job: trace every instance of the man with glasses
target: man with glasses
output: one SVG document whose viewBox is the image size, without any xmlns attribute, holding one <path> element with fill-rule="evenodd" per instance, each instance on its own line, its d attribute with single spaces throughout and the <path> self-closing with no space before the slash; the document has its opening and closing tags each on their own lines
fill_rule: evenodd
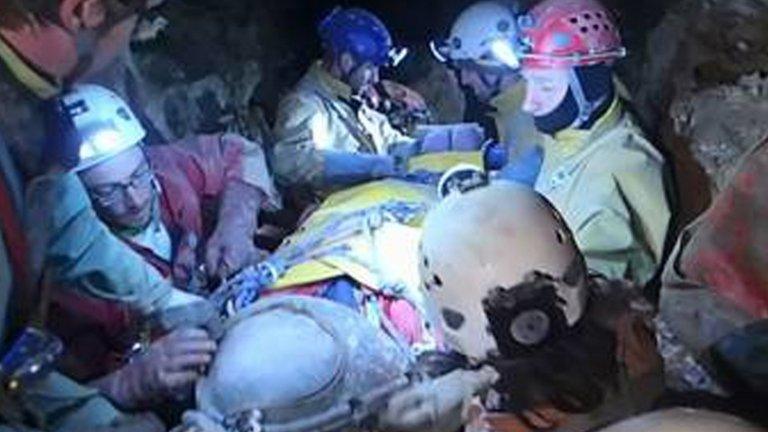
<svg viewBox="0 0 768 432">
<path fill-rule="evenodd" d="M 87 195 L 76 175 L 66 171 L 66 161 L 71 159 L 64 149 L 51 146 L 46 131 L 45 102 L 60 93 L 65 86 L 91 79 L 115 63 L 126 49 L 139 12 L 159 2 L 143 0 L 18 0 L 0 2 L 0 234 L 0 353 L 3 362 L 0 368 L 0 430 L 133 430 L 152 431 L 164 429 L 156 420 L 123 415 L 94 390 L 82 387 L 54 372 L 22 383 L 12 379 L 15 360 L 13 348 L 28 339 L 16 339 L 20 335 L 19 328 L 38 315 L 37 324 L 44 323 L 44 314 L 35 314 L 41 302 L 38 271 L 44 261 L 50 271 L 46 272 L 52 281 L 96 298 L 119 299 L 143 316 L 199 299 L 174 289 L 156 270 L 136 268 L 142 258 L 129 250 L 105 228 L 93 212 Z M 36 209 L 29 207 L 22 198 L 25 182 L 40 174 L 47 174 L 36 186 L 51 198 Z M 99 258 L 112 263 L 106 268 L 68 266 L 68 259 L 76 255 L 82 260 Z M 30 229 L 25 236 L 21 216 L 42 208 L 47 218 L 29 220 Z"/>
<path fill-rule="evenodd" d="M 199 136 L 179 144 L 142 147 L 146 132 L 126 103 L 111 91 L 96 85 L 78 85 L 57 100 L 60 122 L 70 130 L 62 133 L 70 143 L 61 143 L 79 149 L 79 161 L 73 170 L 83 183 L 97 215 L 122 242 L 124 248 L 144 258 L 136 270 L 154 269 L 181 289 L 192 287 L 200 268 L 209 270 L 208 275 L 224 279 L 245 266 L 260 262 L 261 254 L 254 243 L 258 214 L 262 207 L 278 205 L 261 148 L 236 135 Z M 179 329 L 151 344 L 144 320 L 112 304 L 76 296 L 63 289 L 55 289 L 52 295 L 55 309 L 50 325 L 69 347 L 64 363 L 65 371 L 83 380 L 98 378 L 93 384 L 122 409 L 145 408 L 166 398 L 180 395 L 190 397 L 193 385 L 212 358 L 216 344 L 204 330 Z M 80 260 L 75 255 L 63 266 L 99 268 L 106 272 L 115 264 L 108 257 Z M 131 350 L 130 363 L 114 362 L 115 355 L 125 357 Z M 30 195 L 34 196 L 37 182 L 33 182 Z"/>
</svg>

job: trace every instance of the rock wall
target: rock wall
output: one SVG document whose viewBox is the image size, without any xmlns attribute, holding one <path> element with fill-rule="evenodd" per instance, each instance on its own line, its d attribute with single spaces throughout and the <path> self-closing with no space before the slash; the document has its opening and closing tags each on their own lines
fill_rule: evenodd
<svg viewBox="0 0 768 432">
<path fill-rule="evenodd" d="M 748 113 L 761 110 L 759 97 L 749 97 L 751 84 L 745 84 L 743 77 L 768 72 L 768 2 L 764 0 L 683 0 L 670 3 L 662 20 L 647 35 L 645 49 L 631 60 L 634 98 L 637 110 L 644 123 L 657 138 L 657 143 L 670 154 L 675 168 L 682 223 L 688 222 L 708 206 L 712 190 L 716 192 L 726 177 L 728 171 L 740 154 L 754 145 L 761 134 Z"/>
<path fill-rule="evenodd" d="M 736 84 L 719 86 L 701 91 L 693 91 L 682 95 L 673 102 L 670 112 L 675 132 L 689 140 L 692 153 L 712 181 L 713 192 L 716 193 L 724 187 L 743 155 L 755 145 L 768 138 L 768 81 L 765 74 L 757 73 L 742 77 Z"/>
<path fill-rule="evenodd" d="M 661 22 L 648 36 L 646 49 L 641 60 L 642 79 L 637 88 L 636 102 L 639 110 L 650 125 L 656 125 L 658 121 L 666 116 L 669 107 L 674 99 L 688 92 L 719 85 L 736 83 L 741 76 L 755 72 L 768 70 L 768 0 L 684 0 L 671 7 Z"/>
<path fill-rule="evenodd" d="M 236 131 L 254 137 L 264 134 L 267 114 L 273 112 L 280 94 L 299 77 L 301 64 L 306 57 L 299 47 L 292 47 L 288 38 L 283 36 L 286 27 L 275 17 L 281 17 L 281 5 L 234 0 L 196 0 L 168 2 L 144 22 L 133 46 L 133 61 L 135 70 L 142 80 L 146 110 L 163 134 L 170 138 L 179 138 L 190 134 L 224 130 Z M 162 27 L 157 21 L 168 23 Z"/>
</svg>

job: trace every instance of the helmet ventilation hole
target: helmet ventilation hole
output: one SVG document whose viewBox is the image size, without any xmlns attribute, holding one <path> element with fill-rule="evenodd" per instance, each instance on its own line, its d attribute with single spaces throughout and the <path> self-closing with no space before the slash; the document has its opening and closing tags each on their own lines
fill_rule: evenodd
<svg viewBox="0 0 768 432">
<path fill-rule="evenodd" d="M 441 312 L 446 325 L 453 330 L 459 330 L 464 324 L 466 320 L 463 314 L 453 309 L 447 308 L 442 308 Z"/>
</svg>

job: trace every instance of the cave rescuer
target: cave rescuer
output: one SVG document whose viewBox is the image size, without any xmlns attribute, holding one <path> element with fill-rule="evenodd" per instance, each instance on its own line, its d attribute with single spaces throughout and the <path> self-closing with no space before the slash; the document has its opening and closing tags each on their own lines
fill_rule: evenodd
<svg viewBox="0 0 768 432">
<path fill-rule="evenodd" d="M 408 51 L 394 47 L 390 33 L 382 22 L 374 15 L 366 10 L 355 8 L 346 9 L 336 8 L 319 25 L 318 30 L 324 52 L 322 59 L 314 63 L 292 92 L 281 101 L 274 130 L 277 140 L 274 149 L 273 164 L 277 181 L 284 185 L 309 192 L 310 197 L 323 198 L 333 191 L 380 178 L 402 175 L 406 172 L 408 159 L 418 152 L 418 142 L 394 129 L 385 115 L 370 108 L 363 101 L 363 96 L 378 82 L 381 67 L 396 66 Z"/>
<path fill-rule="evenodd" d="M 624 108 L 622 100 L 618 97 L 612 71 L 612 63 L 626 54 L 618 30 L 609 11 L 595 0 L 548 0 L 539 4 L 520 20 L 522 35 L 522 74 L 526 82 L 526 94 L 522 109 L 534 116 L 535 125 L 544 135 L 544 161 L 534 188 L 555 205 L 574 232 L 577 244 L 584 255 L 589 268 L 612 278 L 627 278 L 639 284 L 649 282 L 662 258 L 670 217 L 663 175 L 664 158 L 646 139 Z"/>
<path fill-rule="evenodd" d="M 490 105 L 498 140 L 506 148 L 508 168 L 501 175 L 533 185 L 539 172 L 542 157 L 540 145 L 543 138 L 534 125 L 533 117 L 521 109 L 525 94 L 525 83 L 520 72 L 520 62 L 516 51 L 519 35 L 516 12 L 508 5 L 491 1 L 483 1 L 471 5 L 456 18 L 447 39 L 431 42 L 430 47 L 435 57 L 456 72 L 460 84 L 468 89 L 482 102 Z"/>
<path fill-rule="evenodd" d="M 0 152 L 0 227 L 2 234 L 0 249 L 0 323 L 2 362 L 0 398 L 0 430 L 90 431 L 95 430 L 163 430 L 162 424 L 150 417 L 124 415 L 95 390 L 83 387 L 43 366 L 52 359 L 57 344 L 33 329 L 18 331 L 25 323 L 44 325 L 44 315 L 34 312 L 42 304 L 37 275 L 29 272 L 35 256 L 51 264 L 50 278 L 57 283 L 74 287 L 82 293 L 106 299 L 121 298 L 140 314 L 147 315 L 200 300 L 173 289 L 156 271 L 134 271 L 141 258 L 124 248 L 95 216 L 81 182 L 65 168 L 72 155 L 48 146 L 45 123 L 44 101 L 60 93 L 64 84 L 86 80 L 110 67 L 128 47 L 129 38 L 139 14 L 158 1 L 53 0 L 42 2 L 1 2 L 0 7 Z M 21 193 L 27 180 L 42 173 L 47 176 L 38 186 L 52 190 L 51 195 L 69 201 L 25 235 L 21 216 L 32 210 L 26 206 Z M 111 265 L 104 269 L 60 267 L 58 258 L 78 254 L 83 260 L 111 258 Z M 45 235 L 46 228 L 67 233 L 73 242 L 65 245 Z M 41 348 L 37 354 L 30 347 Z"/>
<path fill-rule="evenodd" d="M 241 268 L 259 261 L 262 256 L 253 243 L 260 209 L 277 205 L 275 192 L 267 171 L 263 152 L 257 144 L 231 134 L 199 136 L 180 143 L 147 147 L 141 144 L 147 133 L 126 103 L 109 89 L 94 85 L 77 85 L 56 100 L 61 144 L 78 146 L 80 159 L 74 170 L 84 185 L 97 215 L 121 242 L 124 249 L 143 258 L 135 263 L 135 272 L 156 271 L 183 289 L 190 287 L 202 262 L 210 277 L 226 278 Z M 150 344 L 150 337 L 143 328 L 145 323 L 117 302 L 107 302 L 74 295 L 62 287 L 53 291 L 53 311 L 50 324 L 69 346 L 64 369 L 81 380 L 97 379 L 92 383 L 119 406 L 126 409 L 145 408 L 165 397 L 191 390 L 201 368 L 210 361 L 215 344 L 205 331 L 197 329 L 180 329 Z M 113 264 L 109 255 L 82 262 L 76 255 L 66 265 L 73 268 L 110 268 Z M 34 196 L 34 188 L 29 200 L 49 201 L 47 196 Z M 135 354 L 126 365 L 124 355 L 132 349 Z M 218 210 L 206 212 L 207 205 Z M 67 205 L 65 196 L 63 202 L 50 205 Z"/>
<path fill-rule="evenodd" d="M 430 364 L 445 365 L 438 377 L 394 395 L 382 417 L 385 431 L 457 430 L 470 421 L 477 430 L 520 431 L 543 430 L 586 431 L 648 408 L 662 388 L 662 370 L 652 330 L 645 325 L 650 311 L 637 307 L 644 304 L 639 290 L 626 282 L 590 277 L 570 231 L 552 205 L 539 194 L 522 185 L 501 181 L 447 197 L 426 216 L 421 242 L 419 264 L 424 287 L 436 303 L 447 343 L 456 354 L 435 353 Z M 468 373 L 489 365 L 499 375 L 484 382 L 490 393 L 483 392 L 483 382 Z M 484 394 L 483 404 L 472 408 L 473 394 Z"/>
</svg>

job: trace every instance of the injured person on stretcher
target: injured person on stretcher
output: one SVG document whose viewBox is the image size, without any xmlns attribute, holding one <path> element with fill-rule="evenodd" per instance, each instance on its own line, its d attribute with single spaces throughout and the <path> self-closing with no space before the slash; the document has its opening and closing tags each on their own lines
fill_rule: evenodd
<svg viewBox="0 0 768 432">
<path fill-rule="evenodd" d="M 331 431 L 342 430 L 433 431 L 482 430 L 527 431 L 547 429 L 584 432 L 647 409 L 661 388 L 661 364 L 647 320 L 650 309 L 631 283 L 589 277 L 569 230 L 550 203 L 529 188 L 506 181 L 474 182 L 442 198 L 434 186 L 385 179 L 333 194 L 263 263 L 228 280 L 210 296 L 226 328 L 215 361 L 197 387 L 197 409 L 187 413 L 181 430 L 216 431 Z"/>
<path fill-rule="evenodd" d="M 391 395 L 416 380 L 418 359 L 423 353 L 445 351 L 440 318 L 423 288 L 418 265 L 422 222 L 430 209 L 440 201 L 439 186 L 460 188 L 462 184 L 484 178 L 481 152 L 435 152 L 411 160 L 413 178 L 378 180 L 333 193 L 299 224 L 298 229 L 261 263 L 225 280 L 209 297 L 222 320 L 225 332 L 207 377 L 197 387 L 197 411 L 189 412 L 184 419 L 197 427 L 212 422 L 226 430 L 241 431 L 256 422 L 265 430 L 308 431 L 360 428 L 375 419 Z M 437 182 L 445 170 L 455 180 Z"/>
<path fill-rule="evenodd" d="M 227 279 L 211 294 L 210 299 L 223 317 L 232 317 L 259 299 L 294 294 L 320 297 L 342 304 L 364 316 L 368 321 L 388 334 L 401 345 L 416 354 L 442 346 L 436 318 L 421 284 L 418 268 L 418 254 L 422 223 L 429 210 L 440 201 L 440 188 L 458 187 L 456 183 L 485 179 L 481 151 L 433 153 L 417 157 L 411 161 L 412 175 L 404 178 L 379 180 L 346 189 L 330 195 L 300 223 L 295 233 L 287 238 L 269 257 L 256 266 L 244 270 L 234 277 Z"/>
</svg>

